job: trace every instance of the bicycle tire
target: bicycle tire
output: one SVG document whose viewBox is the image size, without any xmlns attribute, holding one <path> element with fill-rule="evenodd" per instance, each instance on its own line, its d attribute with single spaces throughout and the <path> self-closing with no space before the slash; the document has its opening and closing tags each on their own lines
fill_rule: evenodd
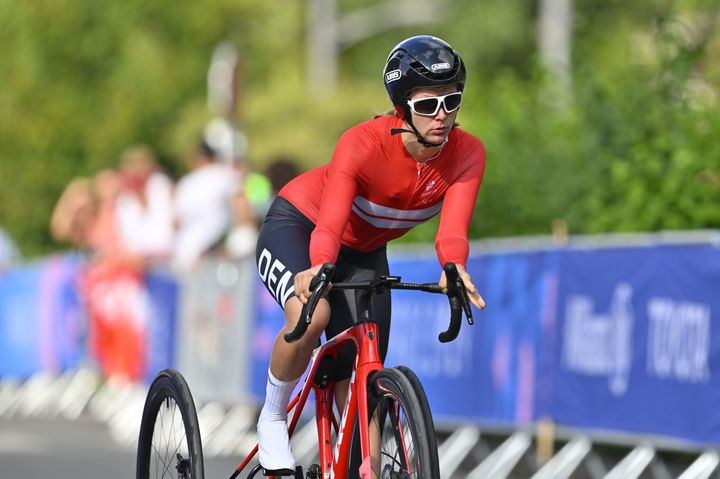
<svg viewBox="0 0 720 479">
<path fill-rule="evenodd" d="M 195 406 L 188 386 L 182 375 L 174 369 L 167 369 L 158 373 L 150 387 L 144 407 L 138 443 L 136 470 L 136 479 L 159 479 L 163 478 L 204 479 L 204 469 L 201 439 Z"/>
<path fill-rule="evenodd" d="M 375 417 L 380 427 L 380 456 L 374 460 L 372 465 L 374 473 L 381 479 L 411 478 L 436 479 L 440 477 L 436 438 L 430 409 L 423 389 L 417 377 L 407 368 L 386 368 L 373 374 L 368 383 L 368 407 L 371 423 Z M 351 456 L 348 469 L 347 477 L 351 479 L 358 478 L 361 461 L 358 418 L 356 417 L 351 445 Z M 396 429 L 392 425 L 397 422 L 392 415 L 398 416 L 400 427 Z"/>
<path fill-rule="evenodd" d="M 434 422 L 431 410 L 427 396 L 421 382 L 415 373 L 409 368 L 405 366 L 396 366 L 395 368 L 401 371 L 411 383 L 419 404 L 423 411 L 423 415 L 428 431 L 428 438 L 430 450 L 434 452 L 435 461 L 439 464 L 439 459 L 437 455 L 438 446 L 437 445 L 437 436 L 434 426 Z"/>
</svg>

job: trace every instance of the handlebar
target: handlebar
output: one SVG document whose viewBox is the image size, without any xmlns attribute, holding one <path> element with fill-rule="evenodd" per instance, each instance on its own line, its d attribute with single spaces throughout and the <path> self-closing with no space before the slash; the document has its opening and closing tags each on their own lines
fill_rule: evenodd
<svg viewBox="0 0 720 479">
<path fill-rule="evenodd" d="M 450 324 L 447 330 L 439 334 L 439 342 L 446 343 L 456 339 L 459 333 L 463 310 L 470 325 L 474 324 L 468 298 L 467 291 L 454 263 L 446 263 L 444 267 L 447 283 L 447 294 L 451 310 Z"/>
<path fill-rule="evenodd" d="M 444 267 L 447 283 L 447 288 L 443 289 L 436 283 L 402 283 L 400 276 L 384 276 L 372 281 L 345 283 L 336 283 L 332 285 L 332 289 L 347 289 L 366 290 L 370 292 L 380 292 L 391 289 L 417 290 L 425 292 L 447 294 L 451 311 L 450 323 L 447 330 L 439 334 L 440 342 L 447 343 L 457 338 L 461 324 L 463 311 L 469 324 L 474 324 L 467 291 L 454 263 L 446 263 Z M 300 318 L 294 330 L 284 335 L 285 341 L 289 343 L 296 341 L 301 338 L 307 329 L 319 300 L 331 287 L 330 283 L 335 272 L 335 266 L 331 263 L 325 263 L 310 284 L 311 295 L 307 303 L 303 306 Z"/>
<path fill-rule="evenodd" d="M 308 301 L 303 307 L 301 313 L 300 318 L 293 331 L 284 335 L 285 341 L 289 343 L 295 342 L 303 336 L 306 331 L 316 307 L 320 299 L 326 292 L 329 286 L 335 271 L 335 265 L 331 263 L 324 263 L 317 275 L 312 279 L 310 285 L 311 295 Z"/>
</svg>

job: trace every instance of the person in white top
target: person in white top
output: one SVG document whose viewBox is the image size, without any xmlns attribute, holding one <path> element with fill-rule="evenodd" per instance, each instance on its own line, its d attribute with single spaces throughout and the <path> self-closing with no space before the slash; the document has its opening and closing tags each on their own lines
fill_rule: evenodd
<svg viewBox="0 0 720 479">
<path fill-rule="evenodd" d="M 221 245 L 232 223 L 233 216 L 232 201 L 239 188 L 239 177 L 230 164 L 220 159 L 217 154 L 205 141 L 201 141 L 190 159 L 191 171 L 179 180 L 175 192 L 176 238 L 173 255 L 173 262 L 176 267 L 186 269 L 191 268 L 204 255 Z"/>
<path fill-rule="evenodd" d="M 116 210 L 118 231 L 124 248 L 128 254 L 137 256 L 146 261 L 167 260 L 172 253 L 173 237 L 173 184 L 169 177 L 160 170 L 152 150 L 145 146 L 133 146 L 122 155 L 120 171 L 123 182 L 123 190 L 117 198 Z"/>
</svg>

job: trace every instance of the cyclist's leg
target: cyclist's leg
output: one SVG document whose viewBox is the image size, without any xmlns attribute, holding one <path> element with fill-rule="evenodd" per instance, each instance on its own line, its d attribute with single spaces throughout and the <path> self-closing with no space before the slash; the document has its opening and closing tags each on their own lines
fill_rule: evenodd
<svg viewBox="0 0 720 479">
<path fill-rule="evenodd" d="M 286 381 L 297 379 L 305 372 L 313 351 L 318 346 L 318 342 L 328 322 L 330 315 L 330 307 L 327 300 L 321 299 L 318 304 L 313 315 L 312 321 L 304 335 L 295 342 L 291 343 L 286 342 L 283 335 L 293 330 L 299 319 L 303 306 L 299 299 L 293 296 L 285 305 L 285 324 L 276 337 L 271 354 L 270 369 L 277 378 Z"/>
<path fill-rule="evenodd" d="M 389 274 L 389 270 L 385 247 L 366 253 L 359 252 L 343 247 L 338 258 L 334 281 L 343 282 L 371 280 L 380 276 Z M 355 299 L 354 291 L 330 291 L 329 300 L 332 316 L 325 331 L 327 337 L 331 338 L 353 325 L 358 316 Z M 335 387 L 335 399 L 338 412 L 342 413 L 346 399 L 350 377 L 355 357 L 355 350 L 352 345 L 348 345 L 340 351 L 336 362 Z M 383 361 L 387 352 L 391 312 L 390 293 L 386 293 L 373 296 L 371 315 L 378 324 L 380 340 L 379 349 Z"/>
<path fill-rule="evenodd" d="M 287 408 L 291 394 L 305 369 L 329 316 L 329 307 L 324 299 L 318 306 L 313 321 L 303 338 L 294 343 L 287 343 L 282 336 L 293 328 L 299 318 L 302 305 L 294 295 L 293 282 L 294 274 L 309 268 L 309 238 L 314 225 L 283 198 L 279 198 L 272 206 L 266 217 L 258 239 L 257 254 L 258 269 L 262 280 L 270 293 L 285 310 L 285 324 L 275 341 L 271 355 L 266 392 L 266 398 L 258 422 L 259 454 L 260 463 L 269 470 L 294 469 L 295 461 L 290 448 L 287 429 Z"/>
<path fill-rule="evenodd" d="M 326 300 L 321 300 L 313 317 L 313 321 L 303 337 L 294 343 L 287 343 L 281 335 L 292 330 L 299 317 L 302 305 L 298 299 L 294 297 L 287 302 L 285 307 L 286 325 L 277 336 L 271 355 L 265 402 L 258 419 L 259 459 L 265 469 L 270 470 L 293 469 L 296 464 L 289 443 L 287 424 L 287 407 L 293 391 L 309 362 L 313 349 L 317 346 L 317 342 L 329 317 L 329 308 Z"/>
</svg>

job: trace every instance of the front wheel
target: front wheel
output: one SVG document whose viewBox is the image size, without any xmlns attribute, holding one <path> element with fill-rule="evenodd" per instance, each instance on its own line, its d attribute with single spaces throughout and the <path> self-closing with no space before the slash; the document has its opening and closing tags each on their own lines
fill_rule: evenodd
<svg viewBox="0 0 720 479">
<path fill-rule="evenodd" d="M 382 479 L 401 479 L 412 478 L 435 479 L 440 478 L 436 438 L 432 418 L 425 394 L 417 377 L 407 368 L 391 368 L 378 371 L 371 378 L 368 385 L 369 409 L 370 420 L 368 425 L 370 436 L 372 477 Z M 348 472 L 348 478 L 358 478 L 361 462 L 358 421 L 356 420 L 352 443 L 352 455 Z"/>
<path fill-rule="evenodd" d="M 196 411 L 190 391 L 185 380 L 177 370 L 167 369 L 158 373 L 150 388 L 145 403 L 138 442 L 136 479 L 204 479 L 204 471 L 201 440 Z"/>
</svg>

